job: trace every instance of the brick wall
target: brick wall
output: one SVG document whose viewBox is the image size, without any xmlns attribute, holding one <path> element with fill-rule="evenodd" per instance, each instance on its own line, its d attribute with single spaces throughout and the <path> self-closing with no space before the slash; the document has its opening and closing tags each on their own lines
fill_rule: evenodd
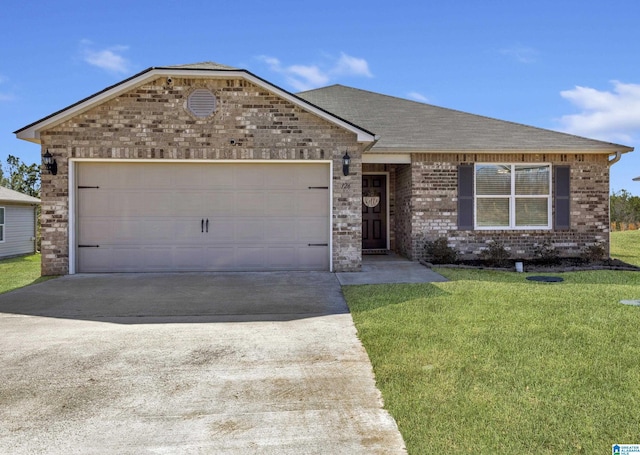
<svg viewBox="0 0 640 455">
<path fill-rule="evenodd" d="M 562 256 L 578 256 L 586 247 L 598 243 L 603 244 L 608 255 L 609 249 L 609 173 L 607 155 L 570 154 L 413 154 L 410 173 L 398 172 L 397 188 L 407 188 L 409 179 L 412 183 L 411 194 L 411 223 L 410 246 L 406 245 L 409 241 L 406 237 L 407 214 L 403 212 L 404 220 L 399 220 L 398 225 L 402 226 L 397 234 L 403 246 L 408 248 L 406 255 L 413 259 L 424 258 L 424 241 L 444 236 L 448 238 L 451 246 L 455 247 L 464 257 L 471 258 L 477 256 L 491 240 L 497 239 L 504 242 L 514 257 L 528 258 L 533 255 L 535 246 L 549 241 Z M 481 162 L 498 163 L 540 162 L 555 165 L 571 165 L 571 229 L 566 231 L 544 230 L 509 231 L 458 231 L 457 226 L 457 165 L 462 164 L 471 164 Z M 402 199 L 405 206 L 408 196 L 401 196 L 398 189 L 398 200 Z"/>
<path fill-rule="evenodd" d="M 287 101 L 242 79 L 204 79 L 175 77 L 170 85 L 164 77 L 156 79 L 80 114 L 42 133 L 42 151 L 49 150 L 58 162 L 58 176 L 42 173 L 42 273 L 46 275 L 67 274 L 69 264 L 68 237 L 69 223 L 68 184 L 68 162 L 69 158 L 126 159 L 273 160 L 333 160 L 334 217 L 333 222 L 333 264 L 336 271 L 359 270 L 361 263 L 361 148 L 353 134 L 299 108 Z M 214 115 L 204 119 L 193 116 L 186 108 L 187 96 L 197 88 L 207 88 L 217 97 L 217 109 Z M 346 150 L 351 156 L 351 174 L 345 178 L 342 173 L 342 157 Z"/>
</svg>

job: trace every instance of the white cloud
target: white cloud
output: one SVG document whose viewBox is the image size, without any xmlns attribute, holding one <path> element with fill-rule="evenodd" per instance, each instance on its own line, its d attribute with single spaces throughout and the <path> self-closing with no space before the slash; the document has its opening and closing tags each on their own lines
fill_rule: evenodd
<svg viewBox="0 0 640 455">
<path fill-rule="evenodd" d="M 529 47 L 517 44 L 508 48 L 501 49 L 500 53 L 514 59 L 518 62 L 528 64 L 536 62 L 539 53 L 536 49 Z"/>
<path fill-rule="evenodd" d="M 420 93 L 418 92 L 412 91 L 414 92 L 410 92 L 407 94 L 408 98 L 413 99 L 413 100 L 425 103 L 428 102 L 428 98 Z"/>
<path fill-rule="evenodd" d="M 640 84 L 627 84 L 617 81 L 612 81 L 613 91 L 601 91 L 588 87 L 577 86 L 573 89 L 560 92 L 561 96 L 579 108 L 580 113 L 562 116 L 560 120 L 564 131 L 574 134 L 596 138 L 609 141 L 632 142 L 640 131 Z"/>
<path fill-rule="evenodd" d="M 350 56 L 342 52 L 341 55 L 332 71 L 333 74 L 339 76 L 343 75 L 352 76 L 356 76 L 373 77 L 369 69 L 367 61 L 364 59 Z"/>
<path fill-rule="evenodd" d="M 130 64 L 128 60 L 120 54 L 128 50 L 128 46 L 119 45 L 99 50 L 94 48 L 92 42 L 84 39 L 81 43 L 81 51 L 83 60 L 89 64 L 113 73 L 125 74 L 130 72 Z"/>
<path fill-rule="evenodd" d="M 284 76 L 287 83 L 296 90 L 301 91 L 309 90 L 323 86 L 342 77 L 351 76 L 373 77 L 369 69 L 368 64 L 365 59 L 350 56 L 342 52 L 338 59 L 329 57 L 329 62 L 322 65 L 311 65 L 295 64 L 287 66 L 282 65 L 279 59 L 271 56 L 260 56 L 259 59 L 266 63 L 271 71 L 278 73 Z"/>
</svg>

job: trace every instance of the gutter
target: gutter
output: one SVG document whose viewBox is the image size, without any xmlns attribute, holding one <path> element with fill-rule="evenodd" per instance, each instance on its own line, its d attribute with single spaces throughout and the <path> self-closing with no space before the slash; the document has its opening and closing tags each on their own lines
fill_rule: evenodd
<svg viewBox="0 0 640 455">
<path fill-rule="evenodd" d="M 614 156 L 613 158 L 608 160 L 608 167 L 610 167 L 621 159 L 622 153 L 621 151 L 616 151 Z"/>
</svg>

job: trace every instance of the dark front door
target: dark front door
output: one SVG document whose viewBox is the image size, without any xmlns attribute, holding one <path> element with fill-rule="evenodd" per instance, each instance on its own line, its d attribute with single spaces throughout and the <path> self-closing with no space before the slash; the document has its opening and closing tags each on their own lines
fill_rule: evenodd
<svg viewBox="0 0 640 455">
<path fill-rule="evenodd" d="M 366 250 L 387 248 L 387 215 L 386 211 L 387 203 L 387 192 L 386 175 L 363 175 L 362 186 L 363 199 L 362 204 L 362 235 L 363 243 L 362 248 Z"/>
</svg>

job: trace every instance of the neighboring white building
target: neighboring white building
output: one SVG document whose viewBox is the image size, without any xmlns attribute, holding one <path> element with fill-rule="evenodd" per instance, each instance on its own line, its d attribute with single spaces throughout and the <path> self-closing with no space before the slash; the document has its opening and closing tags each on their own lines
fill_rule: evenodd
<svg viewBox="0 0 640 455">
<path fill-rule="evenodd" d="M 4 187 L 0 186 L 0 258 L 16 256 L 33 253 L 36 251 L 37 207 L 40 203 L 39 199 L 18 192 Z"/>
</svg>

